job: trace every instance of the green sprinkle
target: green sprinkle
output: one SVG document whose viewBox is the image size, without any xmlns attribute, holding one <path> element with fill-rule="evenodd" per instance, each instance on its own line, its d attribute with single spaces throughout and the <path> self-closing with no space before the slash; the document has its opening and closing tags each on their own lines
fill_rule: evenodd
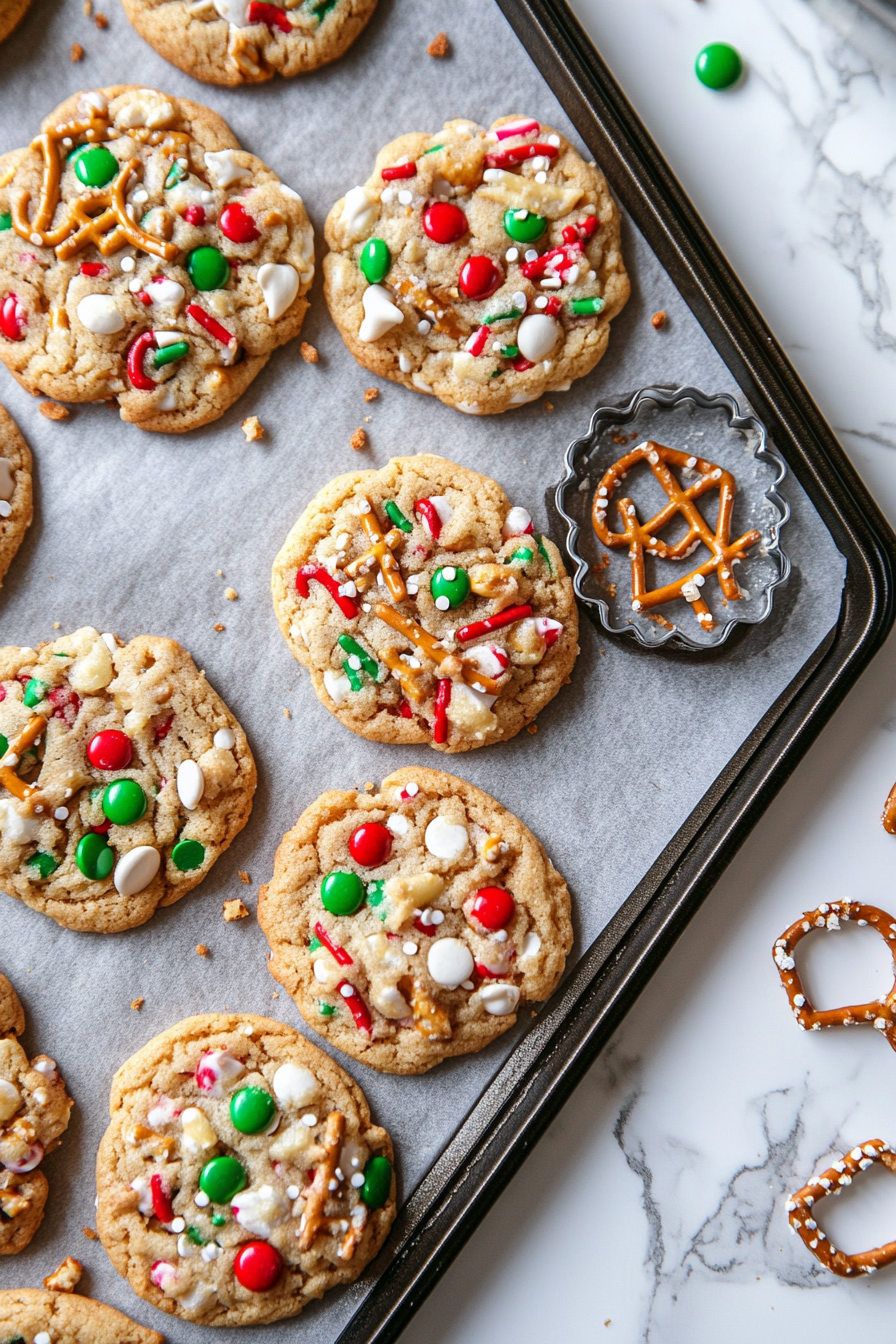
<svg viewBox="0 0 896 1344">
<path fill-rule="evenodd" d="M 194 1244 L 198 1246 L 202 1246 L 206 1244 L 206 1240 L 201 1233 L 196 1227 L 191 1225 L 187 1229 L 187 1235 L 189 1240 Z"/>
<path fill-rule="evenodd" d="M 323 20 L 336 5 L 339 0 L 311 0 L 309 7 L 311 12 L 317 19 L 320 24 Z"/>
<path fill-rule="evenodd" d="M 322 943 L 317 937 L 313 937 L 309 944 L 309 953 L 313 953 L 321 947 Z"/>
<path fill-rule="evenodd" d="M 59 861 L 52 854 L 39 850 L 25 861 L 26 866 L 36 869 L 41 879 L 47 879 L 59 866 Z"/>
<path fill-rule="evenodd" d="M 492 315 L 487 315 L 483 320 L 483 325 L 491 325 L 498 322 L 506 320 L 515 320 L 523 316 L 522 311 L 516 308 L 513 308 L 505 312 Z"/>
<path fill-rule="evenodd" d="M 336 1006 L 327 1003 L 321 1002 L 319 1004 L 319 1012 L 321 1016 L 330 1017 L 336 1015 Z"/>
<path fill-rule="evenodd" d="M 2 734 L 0 734 L 0 758 L 6 755 L 8 748 L 8 739 Z"/>
<path fill-rule="evenodd" d="M 358 642 L 346 634 L 339 635 L 338 641 L 343 650 L 351 657 L 355 657 L 360 661 L 361 669 L 365 672 L 375 681 L 379 681 L 380 671 L 379 665 Z"/>
<path fill-rule="evenodd" d="M 491 373 L 491 378 L 495 378 L 499 377 L 503 374 L 504 370 L 502 369 L 498 369 Z"/>
<path fill-rule="evenodd" d="M 519 355 L 519 347 L 516 345 L 509 345 L 501 348 L 500 353 L 502 357 L 509 359 L 516 359 Z"/>
<path fill-rule="evenodd" d="M 153 356 L 153 364 L 154 368 L 160 368 L 185 356 L 189 351 L 190 347 L 188 341 L 177 341 L 170 345 L 159 348 Z"/>
<path fill-rule="evenodd" d="M 47 689 L 47 685 L 42 680 L 35 678 L 31 678 L 26 685 L 24 695 L 24 705 L 29 708 L 32 708 L 39 704 L 45 697 Z"/>
<path fill-rule="evenodd" d="M 410 533 L 413 529 L 413 524 L 403 513 L 394 501 L 389 500 L 385 504 L 385 512 L 393 523 L 396 526 L 401 530 Z"/>
<path fill-rule="evenodd" d="M 0 213 L 0 231 L 7 231 L 11 229 L 12 225 L 11 215 L 9 212 Z"/>
<path fill-rule="evenodd" d="M 548 569 L 549 574 L 553 574 L 553 566 L 548 552 L 544 544 L 543 537 L 539 534 L 534 534 L 534 538 L 537 544 L 539 554 L 544 561 Z"/>
<path fill-rule="evenodd" d="M 575 299 L 570 302 L 570 310 L 573 315 L 591 315 L 600 313 L 605 305 L 603 299 L 597 296 L 589 298 Z"/>
<path fill-rule="evenodd" d="M 224 1226 L 228 1220 L 226 1216 L 219 1214 L 215 1214 L 212 1218 L 212 1222 L 214 1226 L 219 1227 Z"/>
<path fill-rule="evenodd" d="M 67 653 L 62 652 L 60 653 L 54 653 L 53 656 L 61 658 L 67 658 L 73 656 Z"/>
<path fill-rule="evenodd" d="M 173 163 L 165 180 L 164 189 L 167 190 L 173 187 L 186 176 L 185 170 L 178 163 Z"/>
<path fill-rule="evenodd" d="M 89 795 L 91 800 L 95 800 L 103 791 L 102 787 L 96 787 L 91 790 Z"/>
<path fill-rule="evenodd" d="M 363 689 L 363 682 L 359 672 L 352 668 L 346 659 L 342 665 L 345 674 L 349 681 L 352 691 L 359 692 Z"/>
<path fill-rule="evenodd" d="M 425 156 L 438 151 L 444 148 L 444 144 L 439 144 L 432 147 L 423 152 L 421 156 Z"/>
<path fill-rule="evenodd" d="M 385 898 L 384 891 L 385 880 L 374 880 L 367 884 L 367 903 L 373 907 L 379 906 Z"/>
<path fill-rule="evenodd" d="M 521 547 L 516 550 L 508 557 L 504 560 L 504 564 L 508 565 L 516 561 L 525 564 L 534 559 L 534 553 L 529 547 Z"/>
</svg>

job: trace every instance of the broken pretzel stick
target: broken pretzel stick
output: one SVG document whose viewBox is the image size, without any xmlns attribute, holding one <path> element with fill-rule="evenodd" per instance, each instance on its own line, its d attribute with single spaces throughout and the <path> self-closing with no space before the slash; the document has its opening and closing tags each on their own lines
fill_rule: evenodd
<svg viewBox="0 0 896 1344">
<path fill-rule="evenodd" d="M 451 1020 L 446 1010 L 432 999 L 425 987 L 417 978 L 405 976 L 398 981 L 398 988 L 411 1005 L 416 1030 L 425 1037 L 432 1039 L 450 1039 L 452 1032 Z"/>
<path fill-rule="evenodd" d="M 322 1144 L 325 1156 L 317 1164 L 313 1181 L 305 1197 L 305 1204 L 299 1240 L 299 1251 L 304 1252 L 310 1249 L 317 1234 L 324 1224 L 324 1208 L 331 1197 L 330 1182 L 334 1179 L 345 1132 L 345 1117 L 339 1112 L 331 1112 L 327 1117 Z"/>
<path fill-rule="evenodd" d="M 15 771 L 23 753 L 37 742 L 46 730 L 47 720 L 39 715 L 33 715 L 19 734 L 8 746 L 7 751 L 0 761 L 0 781 L 6 789 L 21 801 L 31 801 L 39 791 L 37 785 L 30 785 L 21 780 Z"/>
<path fill-rule="evenodd" d="M 374 608 L 374 614 L 396 631 L 405 635 L 423 655 L 442 669 L 443 675 L 455 671 L 454 664 L 458 665 L 462 680 L 473 688 L 494 695 L 499 694 L 499 687 L 496 681 L 473 668 L 451 654 L 431 635 L 422 628 L 417 622 L 382 603 L 377 603 Z M 450 669 L 442 666 L 450 660 Z"/>
<path fill-rule="evenodd" d="M 368 571 L 374 563 L 378 565 L 387 588 L 395 601 L 401 601 L 407 596 L 406 589 L 399 565 L 391 551 L 404 539 L 401 529 L 393 528 L 384 536 L 369 499 L 363 496 L 359 500 L 359 511 L 363 528 L 370 542 L 370 548 L 346 567 L 344 571 L 350 579 Z"/>
</svg>

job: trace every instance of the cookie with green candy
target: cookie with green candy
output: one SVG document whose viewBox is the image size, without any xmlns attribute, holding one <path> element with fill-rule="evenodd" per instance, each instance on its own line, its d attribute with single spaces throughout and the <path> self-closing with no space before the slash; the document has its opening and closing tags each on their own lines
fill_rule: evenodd
<svg viewBox="0 0 896 1344">
<path fill-rule="evenodd" d="M 259 893 L 259 920 L 272 950 L 268 969 L 290 994 L 308 1024 L 331 1045 L 376 1070 L 402 1074 L 422 1073 L 446 1058 L 479 1051 L 512 1027 L 525 1006 L 547 999 L 559 983 L 572 942 L 569 890 L 532 831 L 488 794 L 444 772 L 415 767 L 397 771 L 384 780 L 378 793 L 330 791 L 312 803 L 282 840 L 275 858 L 273 878 Z"/>
<path fill-rule="evenodd" d="M 163 1344 L 165 1337 L 156 1331 L 138 1324 L 108 1305 L 73 1292 L 41 1289 L 0 1289 L 0 1324 L 5 1332 L 0 1337 L 2 1344 L 87 1344 Z"/>
<path fill-rule="evenodd" d="M 208 1326 L 260 1324 L 293 1316 L 332 1287 L 354 1281 L 384 1243 L 397 1209 L 392 1147 L 388 1132 L 373 1123 L 361 1088 L 332 1060 L 289 1026 L 263 1017 L 223 1013 L 189 1017 L 153 1039 L 120 1067 L 113 1080 L 109 1125 L 97 1155 L 97 1230 L 114 1266 L 140 1297 L 179 1319 Z"/>
<path fill-rule="evenodd" d="M 58 1146 L 68 1125 L 72 1102 L 54 1061 L 42 1053 L 30 1060 L 16 1038 L 25 1031 L 25 1015 L 15 990 L 6 977 L 0 973 L 0 1255 L 17 1254 L 29 1244 L 43 1218 L 49 1189 L 46 1177 L 39 1168 L 44 1157 Z M 6 1324 L 0 1309 L 0 1323 Z"/>
<path fill-rule="evenodd" d="M 366 183 L 352 187 L 332 208 L 325 225 L 324 296 L 347 347 L 363 367 L 471 414 L 493 414 L 530 402 L 545 392 L 566 390 L 571 381 L 589 373 L 607 350 L 611 320 L 627 302 L 630 286 L 622 255 L 619 213 L 602 173 L 560 133 L 530 117 L 499 118 L 489 130 L 467 119 L 448 122 L 440 133 L 409 133 L 384 146 Z"/>
<path fill-rule="evenodd" d="M 249 819 L 256 782 L 255 764 L 242 728 L 185 649 L 166 638 L 142 636 L 125 643 L 87 627 L 35 648 L 0 647 L 0 883 L 5 892 L 71 929 L 113 933 L 142 924 L 160 907 L 173 904 L 197 885 Z"/>
<path fill-rule="evenodd" d="M 567 682 L 578 650 L 578 620 L 572 585 L 556 545 L 538 531 L 526 509 L 512 506 L 499 483 L 433 454 L 396 458 L 377 471 L 357 471 L 338 477 L 316 495 L 292 529 L 274 563 L 271 587 L 278 621 L 293 655 L 309 669 L 317 697 L 344 726 L 369 739 L 397 743 L 428 743 L 440 751 L 461 752 L 509 739 L 529 723 Z"/>
<path fill-rule="evenodd" d="M 32 455 L 17 425 L 4 407 L 0 404 L 0 583 L 22 542 L 33 517 L 33 504 Z"/>
</svg>

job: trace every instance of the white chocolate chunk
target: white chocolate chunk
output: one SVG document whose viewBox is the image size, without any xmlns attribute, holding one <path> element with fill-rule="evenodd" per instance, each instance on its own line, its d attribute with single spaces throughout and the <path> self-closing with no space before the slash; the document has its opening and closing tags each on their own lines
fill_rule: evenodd
<svg viewBox="0 0 896 1344">
<path fill-rule="evenodd" d="M 183 1132 L 182 1143 L 187 1152 L 195 1156 L 215 1146 L 218 1142 L 216 1133 L 203 1110 L 197 1107 L 187 1107 L 180 1116 Z"/>
<path fill-rule="evenodd" d="M 515 985 L 499 982 L 482 986 L 479 992 L 481 1001 L 486 1012 L 495 1016 L 505 1016 L 514 1012 L 519 1002 L 520 991 Z"/>
<path fill-rule="evenodd" d="M 79 301 L 77 308 L 77 316 L 82 325 L 91 333 L 103 335 L 111 335 L 122 331 L 126 325 L 125 318 L 119 309 L 113 296 L 102 294 L 89 294 Z"/>
<path fill-rule="evenodd" d="M 235 153 L 242 152 L 228 148 L 217 152 L 205 152 L 204 157 L 206 165 L 215 177 L 216 185 L 220 188 L 226 188 L 234 182 L 246 177 L 252 177 L 251 170 L 237 163 L 234 158 Z"/>
<path fill-rule="evenodd" d="M 272 1084 L 275 1097 L 282 1107 L 307 1107 L 319 1096 L 320 1086 L 314 1074 L 306 1067 L 290 1063 L 279 1066 L 274 1075 Z"/>
<path fill-rule="evenodd" d="M 437 816 L 428 824 L 425 834 L 426 849 L 437 858 L 456 861 L 464 852 L 469 842 L 467 829 L 463 825 L 450 823 L 441 816 Z M 458 686 L 456 683 L 452 690 L 452 697 Z"/>
<path fill-rule="evenodd" d="M 359 339 L 365 342 L 372 342 L 377 340 L 387 332 L 403 322 L 404 316 L 400 309 L 392 302 L 387 290 L 383 286 L 374 284 L 367 287 L 362 299 L 365 315 L 359 330 Z"/>
<path fill-rule="evenodd" d="M 11 1118 L 22 1104 L 22 1097 L 14 1084 L 0 1077 L 0 1125 Z"/>
<path fill-rule="evenodd" d="M 474 959 L 468 946 L 458 938 L 437 938 L 432 944 L 427 955 L 427 964 L 430 975 L 438 985 L 453 990 L 470 977 L 474 968 Z"/>
<path fill-rule="evenodd" d="M 161 861 L 161 856 L 158 850 L 151 846 L 143 845 L 132 849 L 119 860 L 114 872 L 114 884 L 119 893 L 125 897 L 137 894 L 146 889 L 157 875 Z"/>
<path fill-rule="evenodd" d="M 257 278 L 265 300 L 270 318 L 275 321 L 289 308 L 297 296 L 299 287 L 299 277 L 294 267 L 286 263 L 266 263 L 259 268 Z"/>
<path fill-rule="evenodd" d="M 268 1238 L 275 1229 L 290 1216 L 291 1210 L 286 1200 L 271 1185 L 265 1184 L 255 1190 L 245 1190 L 235 1196 L 231 1205 L 236 1220 L 243 1228 L 257 1236 Z"/>
<path fill-rule="evenodd" d="M 15 844 L 24 844 L 37 839 L 40 825 L 40 819 L 31 815 L 29 811 L 20 809 L 20 805 L 10 798 L 0 800 L 0 830 L 5 840 Z"/>
<path fill-rule="evenodd" d="M 347 234 L 350 241 L 358 241 L 368 235 L 377 216 L 378 205 L 370 200 L 363 186 L 357 186 L 350 189 L 344 198 L 340 217 L 340 224 Z"/>
<path fill-rule="evenodd" d="M 0 500 L 6 501 L 10 500 L 14 491 L 15 482 L 14 469 L 12 462 L 8 459 L 4 457 L 0 457 Z"/>
<path fill-rule="evenodd" d="M 523 318 L 518 329 L 517 344 L 523 357 L 533 363 L 538 363 L 550 354 L 563 334 L 563 328 L 556 319 L 546 314 L 536 313 Z"/>
<path fill-rule="evenodd" d="M 96 636 L 94 643 L 87 651 L 76 659 L 69 669 L 69 682 L 72 688 L 80 694 L 91 694 L 107 686 L 114 676 L 114 668 L 110 651 L 102 636 Z"/>
</svg>

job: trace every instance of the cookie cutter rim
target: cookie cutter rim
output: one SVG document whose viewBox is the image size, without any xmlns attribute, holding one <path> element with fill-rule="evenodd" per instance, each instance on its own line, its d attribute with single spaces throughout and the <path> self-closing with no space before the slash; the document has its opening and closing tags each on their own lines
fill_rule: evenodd
<svg viewBox="0 0 896 1344">
<path fill-rule="evenodd" d="M 671 644 L 677 649 L 703 654 L 719 649 L 737 627 L 762 624 L 771 614 L 775 590 L 787 581 L 791 571 L 790 559 L 780 547 L 779 533 L 791 516 L 790 504 L 778 494 L 778 487 L 790 472 L 785 460 L 769 443 L 766 427 L 757 417 L 745 414 L 737 399 L 729 393 L 707 394 L 692 386 L 674 387 L 651 386 L 637 390 L 625 404 L 605 404 L 593 410 L 587 433 L 569 444 L 565 456 L 566 473 L 554 490 L 555 506 L 567 529 L 566 550 L 575 567 L 573 586 L 577 599 L 596 613 L 605 632 L 635 641 L 643 648 L 653 651 Z M 763 494 L 779 515 L 767 528 L 766 554 L 776 563 L 777 573 L 763 590 L 761 611 L 756 617 L 733 616 L 718 624 L 716 637 L 707 641 L 698 641 L 677 626 L 656 638 L 648 639 L 636 623 L 613 624 L 606 598 L 589 596 L 582 590 L 591 565 L 579 552 L 577 544 L 582 528 L 564 508 L 564 498 L 570 486 L 578 484 L 577 460 L 593 443 L 603 424 L 620 425 L 631 423 L 649 402 L 661 410 L 670 410 L 689 400 L 702 410 L 724 410 L 728 429 L 745 434 L 752 431 L 758 439 L 751 455 L 774 467 L 777 475 Z"/>
</svg>

